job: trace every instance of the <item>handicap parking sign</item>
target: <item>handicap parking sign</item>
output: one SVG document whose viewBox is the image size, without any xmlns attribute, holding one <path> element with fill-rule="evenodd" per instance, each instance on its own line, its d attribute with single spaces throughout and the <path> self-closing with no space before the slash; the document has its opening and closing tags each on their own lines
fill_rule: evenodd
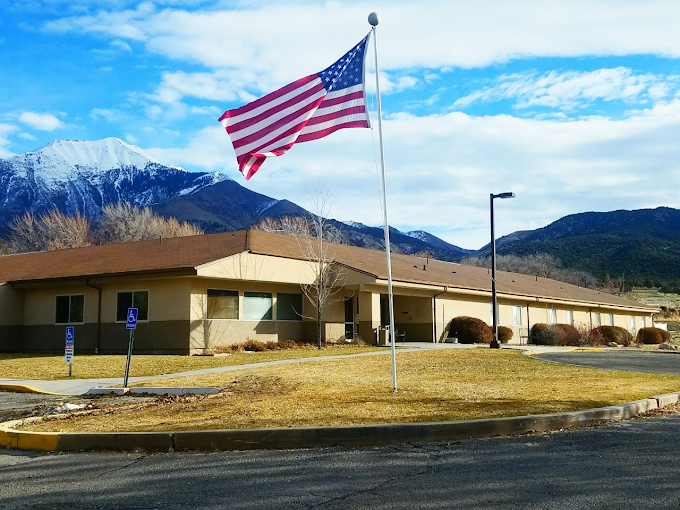
<svg viewBox="0 0 680 510">
<path fill-rule="evenodd" d="M 127 314 L 127 316 L 126 329 L 131 330 L 135 330 L 137 325 L 138 312 L 138 308 L 129 308 Z"/>
</svg>

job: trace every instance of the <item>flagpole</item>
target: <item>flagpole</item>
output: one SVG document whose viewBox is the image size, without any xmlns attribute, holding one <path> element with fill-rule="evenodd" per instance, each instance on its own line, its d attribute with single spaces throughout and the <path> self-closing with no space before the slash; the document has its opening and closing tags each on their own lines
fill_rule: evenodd
<svg viewBox="0 0 680 510">
<path fill-rule="evenodd" d="M 378 13 L 372 12 L 368 18 L 369 23 L 372 27 L 372 32 L 374 40 L 376 84 L 377 108 L 378 129 L 380 145 L 380 155 L 382 175 L 383 209 L 384 233 L 387 264 L 389 308 L 390 322 L 389 326 L 391 345 L 393 385 L 393 391 L 397 393 L 397 386 L 395 328 L 393 297 L 391 262 L 391 255 L 387 206 L 387 196 L 385 164 L 382 125 L 381 102 L 379 78 L 379 71 L 376 27 L 380 21 L 380 17 Z"/>
</svg>

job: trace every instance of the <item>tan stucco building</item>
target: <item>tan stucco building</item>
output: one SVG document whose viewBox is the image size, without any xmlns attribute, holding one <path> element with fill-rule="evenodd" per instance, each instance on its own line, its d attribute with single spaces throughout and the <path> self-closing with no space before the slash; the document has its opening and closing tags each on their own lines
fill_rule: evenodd
<svg viewBox="0 0 680 510">
<path fill-rule="evenodd" d="M 237 232 L 87 247 L 0 257 L 0 345 L 2 351 L 33 352 L 59 352 L 64 350 L 65 326 L 75 327 L 75 352 L 121 353 L 127 350 L 126 312 L 130 305 L 140 309 L 135 341 L 135 353 L 200 353 L 217 346 L 253 339 L 262 341 L 303 340 L 313 341 L 316 337 L 316 310 L 301 291 L 301 284 L 315 284 L 315 261 L 308 260 L 299 241 L 292 237 L 252 230 Z M 491 323 L 490 276 L 487 269 L 439 261 L 408 255 L 392 254 L 392 267 L 396 329 L 409 341 L 435 342 L 445 340 L 447 323 L 455 316 L 469 315 Z M 515 343 L 525 340 L 529 328 L 536 323 L 569 323 L 589 326 L 616 325 L 632 331 L 652 325 L 651 316 L 655 309 L 620 297 L 548 279 L 498 271 L 499 324 L 513 328 Z M 378 342 L 380 326 L 387 323 L 387 272 L 384 252 L 342 245 L 329 245 L 327 252 L 333 260 L 333 271 L 341 274 L 336 300 L 324 310 L 323 329 L 326 340 L 332 341 L 359 338 L 369 343 Z"/>
</svg>

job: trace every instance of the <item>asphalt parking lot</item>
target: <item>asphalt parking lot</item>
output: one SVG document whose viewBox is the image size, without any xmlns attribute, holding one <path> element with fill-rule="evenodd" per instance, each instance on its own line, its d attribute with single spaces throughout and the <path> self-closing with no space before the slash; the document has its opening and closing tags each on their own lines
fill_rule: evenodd
<svg viewBox="0 0 680 510">
<path fill-rule="evenodd" d="M 650 373 L 680 375 L 680 354 L 671 353 L 626 351 L 606 351 L 604 352 L 577 352 L 545 353 L 534 355 L 538 359 L 566 364 L 590 367 L 595 368 Z"/>
</svg>

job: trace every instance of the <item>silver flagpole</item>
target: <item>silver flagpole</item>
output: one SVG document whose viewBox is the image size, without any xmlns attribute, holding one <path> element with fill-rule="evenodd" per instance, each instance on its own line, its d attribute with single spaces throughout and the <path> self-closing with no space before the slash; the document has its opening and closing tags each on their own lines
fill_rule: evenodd
<svg viewBox="0 0 680 510">
<path fill-rule="evenodd" d="M 376 87 L 378 118 L 378 128 L 380 144 L 380 154 L 382 173 L 383 209 L 384 233 L 387 262 L 388 286 L 390 325 L 389 329 L 390 333 L 392 362 L 393 388 L 393 392 L 397 391 L 395 327 L 393 297 L 389 229 L 387 206 L 387 194 L 384 152 L 382 128 L 381 101 L 379 79 L 378 53 L 376 27 L 380 21 L 380 17 L 378 13 L 372 12 L 368 18 L 369 23 L 372 27 L 372 32 L 374 40 L 375 58 Z"/>
</svg>

